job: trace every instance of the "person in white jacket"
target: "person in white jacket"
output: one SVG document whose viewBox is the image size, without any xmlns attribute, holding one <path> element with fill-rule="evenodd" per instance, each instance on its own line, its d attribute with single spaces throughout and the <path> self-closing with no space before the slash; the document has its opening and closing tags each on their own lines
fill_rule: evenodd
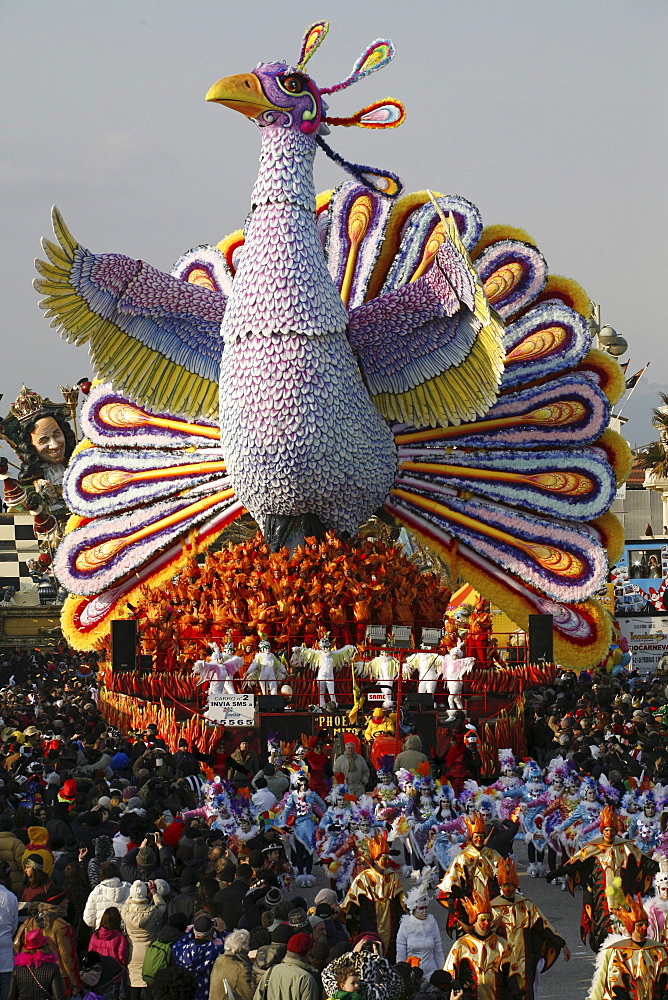
<svg viewBox="0 0 668 1000">
<path fill-rule="evenodd" d="M 112 862 L 103 862 L 100 868 L 101 881 L 89 894 L 84 910 L 83 919 L 86 925 L 94 929 L 99 928 L 102 915 L 108 907 L 114 906 L 120 911 L 130 894 L 130 883 L 121 880 L 116 874 L 118 870 L 117 863 Z"/>
<path fill-rule="evenodd" d="M 0 883 L 0 998 L 6 997 L 9 989 L 11 974 L 14 967 L 14 959 L 13 938 L 18 926 L 18 903 L 16 895 Z M 2 864 L 8 874 L 9 865 Z"/>
<path fill-rule="evenodd" d="M 435 917 L 428 912 L 428 898 L 424 883 L 409 891 L 404 900 L 408 911 L 401 919 L 396 939 L 396 962 L 405 962 L 409 956 L 417 956 L 423 973 L 423 981 L 428 981 L 433 972 L 444 967 L 444 955 L 439 928 Z"/>
</svg>

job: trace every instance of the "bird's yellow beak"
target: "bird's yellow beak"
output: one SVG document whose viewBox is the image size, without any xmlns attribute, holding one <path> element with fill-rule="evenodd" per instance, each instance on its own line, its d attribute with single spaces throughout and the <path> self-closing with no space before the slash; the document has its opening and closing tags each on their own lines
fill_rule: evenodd
<svg viewBox="0 0 668 1000">
<path fill-rule="evenodd" d="M 257 118 L 264 110 L 281 110 L 265 97 L 258 77 L 253 73 L 228 76 L 215 83 L 209 90 L 206 96 L 207 101 L 219 103 L 239 112 L 252 119 Z"/>
</svg>

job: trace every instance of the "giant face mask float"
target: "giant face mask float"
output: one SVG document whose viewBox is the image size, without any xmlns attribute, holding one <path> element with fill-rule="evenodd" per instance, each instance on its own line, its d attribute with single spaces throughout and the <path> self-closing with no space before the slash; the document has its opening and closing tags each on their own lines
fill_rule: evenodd
<svg viewBox="0 0 668 1000">
<path fill-rule="evenodd" d="M 380 504 L 526 628 L 529 612 L 554 614 L 555 654 L 563 663 L 593 664 L 610 645 L 607 618 L 589 599 L 605 579 L 616 526 L 604 518 L 627 456 L 621 440 L 607 432 L 604 444 L 589 450 L 607 428 L 611 402 L 624 385 L 617 362 L 590 352 L 589 301 L 578 285 L 548 275 L 546 262 L 525 233 L 500 229 L 484 233 L 476 207 L 455 195 L 432 202 L 427 192 L 402 196 L 400 180 L 389 171 L 346 162 L 323 137 L 332 126 L 395 127 L 403 120 L 403 107 L 386 99 L 345 118 L 332 117 L 326 100 L 389 63 L 395 51 L 387 39 L 370 44 L 345 80 L 323 88 L 305 69 L 329 27 L 320 21 L 306 31 L 297 63 L 263 62 L 249 73 L 223 78 L 208 91 L 208 100 L 239 111 L 260 129 L 262 152 L 247 227 L 214 247 L 198 248 L 182 257 L 171 276 L 117 254 L 92 255 L 75 241 L 54 214 L 60 247 L 44 243 L 49 262 L 38 264 L 45 309 L 77 344 L 89 341 L 96 370 L 109 382 L 92 391 L 84 420 L 93 448 L 83 451 L 67 479 L 68 504 L 85 522 L 69 533 L 59 552 L 57 574 L 74 597 L 65 617 L 81 633 L 103 628 L 140 583 L 159 586 L 161 575 L 181 567 L 180 538 L 201 551 L 246 509 L 255 518 L 271 547 L 295 547 L 326 529 L 354 534 Z M 354 178 L 339 189 L 316 200 L 312 171 L 317 151 L 324 151 Z"/>
</svg>

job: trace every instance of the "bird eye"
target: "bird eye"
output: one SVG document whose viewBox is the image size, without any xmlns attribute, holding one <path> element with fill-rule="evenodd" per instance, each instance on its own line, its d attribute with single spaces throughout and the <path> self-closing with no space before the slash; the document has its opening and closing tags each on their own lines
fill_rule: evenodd
<svg viewBox="0 0 668 1000">
<path fill-rule="evenodd" d="M 291 94 L 299 94 L 303 91 L 304 87 L 303 79 L 297 75 L 292 75 L 285 77 L 280 81 L 284 89 Z"/>
</svg>

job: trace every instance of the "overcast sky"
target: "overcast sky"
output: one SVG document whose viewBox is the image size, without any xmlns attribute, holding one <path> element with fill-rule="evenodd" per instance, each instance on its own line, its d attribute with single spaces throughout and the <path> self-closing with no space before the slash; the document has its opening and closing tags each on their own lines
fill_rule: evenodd
<svg viewBox="0 0 668 1000">
<path fill-rule="evenodd" d="M 376 37 L 391 37 L 398 53 L 389 67 L 330 100 L 332 115 L 347 115 L 376 99 L 393 96 L 406 103 L 407 121 L 394 131 L 334 130 L 331 143 L 348 158 L 399 172 L 409 191 L 426 187 L 466 196 L 480 207 L 485 223 L 504 222 L 528 229 L 544 253 L 552 271 L 576 278 L 601 307 L 602 318 L 629 340 L 629 374 L 654 362 L 627 408 L 629 440 L 640 442 L 650 439 L 649 412 L 659 389 L 668 390 L 665 306 L 667 263 L 667 205 L 666 50 L 668 7 L 664 0 L 371 0 L 235 3 L 223 0 L 6 0 L 0 6 L 2 113 L 0 176 L 3 214 L 1 411 L 4 415 L 23 383 L 58 399 L 57 386 L 91 373 L 86 352 L 63 343 L 41 313 L 31 283 L 41 235 L 50 235 L 49 207 L 57 203 L 76 239 L 93 251 L 119 251 L 168 271 L 182 252 L 199 243 L 216 242 L 243 223 L 257 167 L 260 140 L 256 128 L 241 116 L 204 101 L 206 90 L 221 76 L 251 70 L 259 60 L 297 60 L 302 32 L 312 20 L 330 18 L 330 33 L 308 68 L 321 86 L 345 77 L 361 50 Z M 321 155 L 315 171 L 318 189 L 339 185 L 346 175 Z"/>
</svg>

